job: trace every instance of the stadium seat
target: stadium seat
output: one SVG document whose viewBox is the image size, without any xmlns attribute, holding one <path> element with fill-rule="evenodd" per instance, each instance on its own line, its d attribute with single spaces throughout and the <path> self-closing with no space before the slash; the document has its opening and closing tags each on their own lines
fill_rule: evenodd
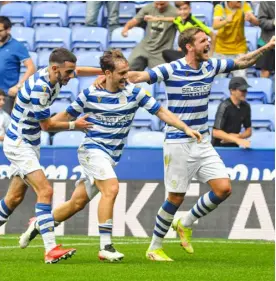
<svg viewBox="0 0 276 281">
<path fill-rule="evenodd" d="M 213 5 L 212 3 L 204 2 L 191 2 L 191 6 L 192 14 L 202 21 L 208 26 L 212 26 L 213 18 Z"/>
<path fill-rule="evenodd" d="M 149 131 L 153 131 L 160 130 L 160 120 L 155 116 L 149 113 L 146 109 L 142 108 L 139 108 L 136 112 L 134 119 L 132 123 L 132 129 L 136 130 Z"/>
<path fill-rule="evenodd" d="M 212 129 L 214 125 L 216 113 L 218 108 L 219 104 L 209 104 L 208 107 L 208 125 L 209 129 Z"/>
<path fill-rule="evenodd" d="M 139 132 L 135 132 L 129 135 L 127 141 L 127 147 L 155 147 L 162 148 L 163 146 L 165 136 L 163 132 L 152 132 L 144 131 L 146 132 L 141 132 L 137 131 Z"/>
<path fill-rule="evenodd" d="M 70 101 L 68 99 L 64 99 L 58 100 L 59 99 L 55 100 L 53 104 L 50 107 L 50 111 L 51 115 L 53 115 L 60 112 L 65 111 L 68 106 L 70 105 Z"/>
<path fill-rule="evenodd" d="M 252 104 L 251 107 L 251 113 L 252 127 L 254 130 L 265 131 L 275 131 L 275 107 L 274 105 L 266 104 Z"/>
<path fill-rule="evenodd" d="M 37 64 L 38 58 L 37 53 L 33 52 L 29 52 L 31 58 L 36 68 L 37 68 Z M 26 68 L 23 62 L 21 64 L 20 71 L 21 73 L 25 73 L 26 72 Z"/>
<path fill-rule="evenodd" d="M 230 95 L 228 87 L 229 87 L 230 78 L 217 78 L 213 81 L 209 98 L 210 102 L 215 101 L 221 102 L 219 101 L 221 101 Z"/>
<path fill-rule="evenodd" d="M 24 44 L 28 51 L 33 51 L 34 49 L 34 39 L 35 31 L 34 29 L 29 27 L 25 27 L 13 26 L 11 29 L 11 34 L 15 39 Z"/>
<path fill-rule="evenodd" d="M 253 27 L 245 26 L 245 35 L 247 44 L 249 51 L 253 51 L 257 49 L 257 43 L 259 36 L 258 38 L 259 32 L 259 28 L 257 27 Z"/>
<path fill-rule="evenodd" d="M 62 3 L 53 3 L 55 2 L 41 3 L 37 2 L 33 7 L 32 14 L 32 24 L 34 27 L 47 25 L 64 26 L 64 27 L 68 25 L 67 10 L 67 5 Z"/>
<path fill-rule="evenodd" d="M 52 145 L 55 146 L 71 146 L 75 147 L 81 145 L 79 144 L 83 141 L 85 134 L 82 132 L 78 131 L 68 132 L 70 131 L 66 131 L 64 132 L 60 132 L 56 133 L 53 137 L 53 141 Z"/>
<path fill-rule="evenodd" d="M 120 24 L 124 24 L 131 19 L 136 15 L 135 3 L 129 3 L 122 1 L 119 6 L 119 22 Z"/>
<path fill-rule="evenodd" d="M 272 99 L 273 87 L 271 79 L 267 78 L 248 78 L 247 80 L 248 84 L 252 87 L 248 88 L 247 100 L 250 102 L 268 103 L 272 103 Z"/>
<path fill-rule="evenodd" d="M 49 63 L 49 58 L 52 51 L 44 50 L 38 53 L 38 69 L 47 67 Z"/>
<path fill-rule="evenodd" d="M 61 27 L 40 27 L 36 29 L 35 38 L 35 49 L 36 51 L 40 51 L 44 49 L 52 49 L 60 47 L 64 47 L 65 48 L 70 49 L 71 43 L 71 31 L 69 28 Z"/>
<path fill-rule="evenodd" d="M 127 37 L 123 37 L 121 33 L 123 28 L 121 26 L 120 28 L 116 28 L 112 33 L 111 37 L 111 41 L 109 43 L 109 47 L 114 48 L 129 49 L 133 49 L 144 37 L 144 29 L 143 29 L 139 27 L 135 27 L 131 29 L 128 31 L 128 35 Z"/>
<path fill-rule="evenodd" d="M 57 98 L 60 99 L 67 99 L 72 102 L 73 101 L 76 99 L 79 93 L 79 80 L 76 78 L 72 78 L 67 85 L 63 86 L 62 87 L 60 93 Z"/>
<path fill-rule="evenodd" d="M 23 3 L 19 2 L 21 3 L 8 3 L 2 6 L 0 11 L 0 15 L 3 16 L 7 16 L 11 20 L 12 24 L 19 25 L 27 27 L 31 27 L 31 5 L 27 3 Z"/>
<path fill-rule="evenodd" d="M 45 146 L 50 145 L 50 136 L 48 132 L 42 131 L 41 132 L 41 146 Z"/>
<path fill-rule="evenodd" d="M 106 50 L 107 46 L 107 33 L 108 33 L 107 29 L 106 29 L 102 27 L 79 27 L 77 26 L 72 29 L 72 44 L 71 48 L 73 51 L 86 49 L 89 50 L 97 50 L 102 51 Z"/>
<path fill-rule="evenodd" d="M 85 24 L 86 8 L 86 3 L 76 2 L 69 2 L 68 5 L 68 21 L 69 27 L 71 27 L 75 25 L 83 25 Z"/>
<path fill-rule="evenodd" d="M 82 51 L 80 52 L 76 52 L 77 60 L 77 65 L 80 66 L 87 66 L 100 67 L 100 61 L 99 63 L 100 58 L 103 54 L 103 52 L 94 51 L 84 52 L 86 51 Z"/>
<path fill-rule="evenodd" d="M 275 149 L 275 132 L 262 132 L 254 131 L 251 137 L 250 138 L 251 143 L 250 147 L 252 148 L 265 149 Z"/>
<path fill-rule="evenodd" d="M 89 77 L 81 77 L 77 78 L 79 79 L 79 91 L 81 91 L 85 89 L 90 87 L 93 84 L 94 80 L 98 77 L 96 76 L 93 76 Z"/>
</svg>

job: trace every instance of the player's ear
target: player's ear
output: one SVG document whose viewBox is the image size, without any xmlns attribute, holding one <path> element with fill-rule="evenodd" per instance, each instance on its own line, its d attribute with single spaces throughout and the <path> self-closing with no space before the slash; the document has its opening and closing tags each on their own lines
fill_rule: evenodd
<svg viewBox="0 0 276 281">
<path fill-rule="evenodd" d="M 110 75 L 112 72 L 109 70 L 107 70 L 103 73 L 107 76 Z"/>
</svg>

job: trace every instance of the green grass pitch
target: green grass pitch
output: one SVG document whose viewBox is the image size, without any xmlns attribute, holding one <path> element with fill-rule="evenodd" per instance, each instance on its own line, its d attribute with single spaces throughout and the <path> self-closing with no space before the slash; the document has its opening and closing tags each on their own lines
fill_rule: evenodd
<svg viewBox="0 0 276 281">
<path fill-rule="evenodd" d="M 46 280 L 57 281 L 83 281 L 94 280 L 131 281 L 135 280 L 144 281 L 169 281 L 173 280 L 194 281 L 270 281 L 275 280 L 274 273 L 274 243 L 261 241 L 243 241 L 215 239 L 194 239 L 193 244 L 195 252 L 192 256 L 183 251 L 177 239 L 165 240 L 164 249 L 169 256 L 174 259 L 174 262 L 155 262 L 146 260 L 145 255 L 150 239 L 136 238 L 131 237 L 113 238 L 113 242 L 117 249 L 125 254 L 125 259 L 120 262 L 112 263 L 99 261 L 97 257 L 99 243 L 99 239 L 95 237 L 77 236 L 70 236 L 58 237 L 58 241 L 65 246 L 77 248 L 77 254 L 70 259 L 53 265 L 47 265 L 43 263 L 43 246 L 41 238 L 34 240 L 28 249 L 19 249 L 17 235 L 0 236 L 0 281 L 42 281 Z"/>
</svg>

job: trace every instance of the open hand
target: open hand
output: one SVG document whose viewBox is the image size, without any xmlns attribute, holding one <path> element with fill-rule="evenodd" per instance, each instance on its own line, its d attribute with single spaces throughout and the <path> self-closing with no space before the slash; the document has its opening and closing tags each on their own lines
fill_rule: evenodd
<svg viewBox="0 0 276 281">
<path fill-rule="evenodd" d="M 194 130 L 193 130 L 190 128 L 188 128 L 185 132 L 187 135 L 195 139 L 197 139 L 197 141 L 199 144 L 202 140 L 202 136 L 198 131 Z"/>
<path fill-rule="evenodd" d="M 249 141 L 245 139 L 239 139 L 237 142 L 237 144 L 241 147 L 247 149 L 245 148 L 250 148 L 250 141 Z"/>
<path fill-rule="evenodd" d="M 93 127 L 93 124 L 85 120 L 89 117 L 89 114 L 87 114 L 83 116 L 78 118 L 75 122 L 75 129 L 83 130 L 88 129 Z"/>
<path fill-rule="evenodd" d="M 99 77 L 94 81 L 93 86 L 97 88 L 98 89 L 104 89 L 104 85 L 106 81 L 106 79 L 105 75 L 99 75 L 101 76 L 97 76 Z"/>
</svg>

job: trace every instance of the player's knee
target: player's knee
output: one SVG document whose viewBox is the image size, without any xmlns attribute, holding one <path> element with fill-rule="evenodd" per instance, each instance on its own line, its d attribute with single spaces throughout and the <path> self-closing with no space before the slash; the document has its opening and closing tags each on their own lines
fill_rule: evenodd
<svg viewBox="0 0 276 281">
<path fill-rule="evenodd" d="M 14 194 L 9 194 L 5 199 L 7 205 L 12 209 L 16 208 L 23 200 L 24 198 L 24 194 L 20 193 L 12 193 Z"/>
<path fill-rule="evenodd" d="M 232 188 L 230 183 L 226 183 L 222 185 L 221 192 L 221 197 L 225 199 L 230 196 L 232 192 Z"/>
<path fill-rule="evenodd" d="M 178 206 L 180 206 L 184 200 L 184 195 L 186 194 L 182 193 L 175 193 L 169 192 L 168 199 L 171 202 L 175 205 Z"/>
<path fill-rule="evenodd" d="M 119 186 L 116 182 L 116 185 L 115 183 L 111 185 L 106 189 L 105 190 L 103 193 L 103 196 L 109 199 L 115 200 L 119 191 Z"/>
<path fill-rule="evenodd" d="M 53 196 L 53 188 L 49 185 L 45 186 L 44 188 L 42 188 L 38 191 L 38 195 L 39 197 L 44 199 L 47 200 L 51 200 Z"/>
</svg>

